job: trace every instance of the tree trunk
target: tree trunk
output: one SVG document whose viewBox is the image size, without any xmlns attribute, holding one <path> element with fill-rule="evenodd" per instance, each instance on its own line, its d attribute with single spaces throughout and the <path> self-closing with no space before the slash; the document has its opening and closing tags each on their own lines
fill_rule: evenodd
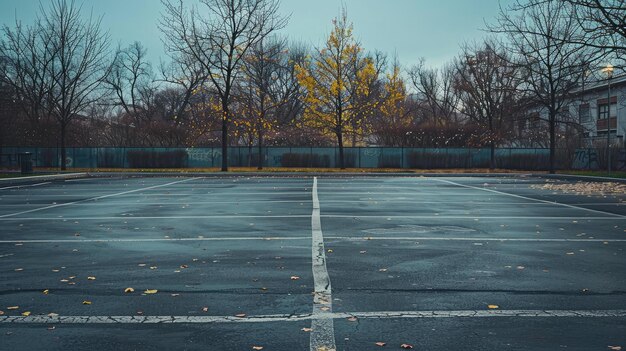
<svg viewBox="0 0 626 351">
<path fill-rule="evenodd" d="M 555 146 L 556 148 L 555 141 L 555 112 L 551 111 L 550 113 L 549 130 L 550 138 L 550 142 L 549 171 L 550 175 L 555 173 Z"/>
<path fill-rule="evenodd" d="M 221 171 L 226 172 L 228 171 L 228 124 L 229 116 L 228 107 L 223 102 L 222 107 L 223 112 L 222 123 L 222 164 Z"/>
<path fill-rule="evenodd" d="M 67 170 L 66 169 L 66 135 L 65 137 L 66 131 L 66 127 L 64 123 L 61 123 L 61 137 L 60 135 L 61 141 L 60 139 L 61 145 L 61 152 L 60 169 L 63 171 Z"/>
<path fill-rule="evenodd" d="M 337 133 L 337 134 L 339 149 L 339 164 L 341 170 L 345 169 L 344 158 L 344 157 L 343 136 L 341 132 Z"/>
<path fill-rule="evenodd" d="M 490 170 L 494 170 L 495 168 L 496 163 L 495 160 L 495 144 L 493 140 L 491 140 L 490 143 Z"/>
<path fill-rule="evenodd" d="M 259 128 L 258 139 L 258 170 L 262 170 L 263 168 L 262 146 L 263 144 L 263 133 Z"/>
</svg>

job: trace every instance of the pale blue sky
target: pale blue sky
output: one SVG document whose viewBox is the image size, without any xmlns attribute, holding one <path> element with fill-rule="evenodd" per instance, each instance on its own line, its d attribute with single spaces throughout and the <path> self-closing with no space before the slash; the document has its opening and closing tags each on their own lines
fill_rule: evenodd
<svg viewBox="0 0 626 351">
<path fill-rule="evenodd" d="M 464 41 L 478 40 L 486 34 L 480 30 L 484 27 L 484 20 L 490 21 L 498 14 L 498 0 L 317 0 L 313 1 L 297 0 L 281 0 L 281 11 L 285 14 L 291 14 L 289 25 L 280 32 L 292 39 L 314 46 L 323 42 L 331 27 L 331 20 L 338 15 L 343 4 L 347 9 L 349 18 L 354 24 L 354 33 L 366 49 L 372 51 L 376 49 L 386 52 L 391 56 L 396 53 L 401 63 L 406 66 L 414 64 L 419 57 L 425 57 L 428 65 L 437 66 L 455 56 Z M 164 54 L 157 23 L 162 7 L 160 0 L 83 0 L 85 13 L 92 9 L 96 15 L 103 15 L 103 27 L 108 30 L 114 44 L 120 43 L 124 46 L 136 40 L 140 41 L 148 48 L 150 60 L 156 64 Z M 16 17 L 26 23 L 32 22 L 39 5 L 39 0 L 0 0 L 0 23 L 12 26 Z M 48 0 L 41 0 L 45 7 Z M 191 4 L 197 1 L 185 1 Z M 511 0 L 503 0 L 505 4 Z"/>
</svg>

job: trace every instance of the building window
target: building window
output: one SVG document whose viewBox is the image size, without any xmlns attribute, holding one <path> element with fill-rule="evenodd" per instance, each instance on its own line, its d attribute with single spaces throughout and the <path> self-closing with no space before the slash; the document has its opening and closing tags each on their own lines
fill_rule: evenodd
<svg viewBox="0 0 626 351">
<path fill-rule="evenodd" d="M 606 132 L 608 130 L 616 130 L 617 124 L 617 98 L 613 96 L 610 100 L 610 117 L 609 114 L 609 108 L 608 99 L 601 99 L 597 101 L 598 105 L 598 119 L 596 123 L 597 131 L 600 133 Z"/>
<path fill-rule="evenodd" d="M 579 118 L 581 123 L 591 122 L 590 108 L 589 104 L 582 104 L 580 105 L 579 106 Z"/>
</svg>

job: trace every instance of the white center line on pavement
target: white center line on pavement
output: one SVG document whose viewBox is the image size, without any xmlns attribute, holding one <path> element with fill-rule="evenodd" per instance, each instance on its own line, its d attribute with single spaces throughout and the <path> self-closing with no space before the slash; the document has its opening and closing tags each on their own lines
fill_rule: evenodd
<svg viewBox="0 0 626 351">
<path fill-rule="evenodd" d="M 305 320 L 317 321 L 320 315 L 313 314 L 282 314 L 249 316 L 241 318 L 234 316 L 52 316 L 42 315 L 20 316 L 0 316 L 0 324 L 140 324 L 165 324 L 248 323 L 289 322 L 297 322 Z M 524 318 L 621 318 L 626 317 L 626 310 L 449 310 L 451 311 L 392 311 L 358 312 L 325 313 L 325 320 L 343 319 L 353 317 L 361 319 L 406 319 L 429 318 L 487 318 L 506 317 L 513 318 L 517 317 Z M 324 350 L 322 346 L 314 351 Z M 316 330 L 311 330 L 312 335 Z M 327 348 L 325 350 L 336 350 Z"/>
<path fill-rule="evenodd" d="M 320 351 L 318 350 L 332 351 L 336 350 L 334 331 L 334 322 L 332 316 L 332 295 L 331 284 L 326 265 L 326 259 L 323 235 L 321 228 L 320 207 L 317 191 L 317 177 L 313 177 L 312 197 L 313 205 L 311 220 L 312 230 L 312 267 L 315 289 L 314 293 L 313 318 L 311 324 L 310 347 L 310 351 Z"/>
<path fill-rule="evenodd" d="M 514 194 L 503 192 L 496 190 L 492 189 L 488 189 L 470 185 L 467 185 L 443 179 L 437 179 L 433 178 L 433 180 L 450 184 L 466 188 L 474 189 L 497 194 L 504 195 L 521 199 L 530 200 L 542 203 L 558 205 L 574 209 L 586 211 L 605 215 L 609 215 L 614 216 L 620 218 L 626 218 L 626 216 L 614 213 L 598 210 L 591 209 L 583 207 L 557 202 L 548 201 Z"/>
<path fill-rule="evenodd" d="M 76 201 L 72 202 L 62 203 L 24 211 L 2 215 L 0 215 L 0 218 L 5 218 L 35 212 L 42 211 L 48 209 L 57 208 L 81 203 L 103 199 L 116 196 L 119 196 L 131 193 L 153 189 L 167 186 L 180 183 L 186 182 L 197 179 L 199 178 L 195 177 L 193 178 L 189 178 L 182 180 L 159 185 L 136 189 L 118 193 L 104 195 Z"/>
</svg>

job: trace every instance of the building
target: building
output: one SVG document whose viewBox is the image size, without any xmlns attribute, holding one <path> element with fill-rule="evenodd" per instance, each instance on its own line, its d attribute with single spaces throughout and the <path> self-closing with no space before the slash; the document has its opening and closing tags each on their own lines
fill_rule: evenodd
<svg viewBox="0 0 626 351">
<path fill-rule="evenodd" d="M 626 74 L 618 76 L 615 76 L 610 79 L 606 79 L 585 84 L 578 90 L 574 92 L 574 98 L 572 103 L 568 104 L 570 115 L 577 117 L 579 123 L 583 128 L 583 134 L 582 136 L 583 146 L 606 145 L 607 138 L 607 134 L 610 130 L 610 136 L 611 144 L 624 147 L 626 140 Z"/>
</svg>

